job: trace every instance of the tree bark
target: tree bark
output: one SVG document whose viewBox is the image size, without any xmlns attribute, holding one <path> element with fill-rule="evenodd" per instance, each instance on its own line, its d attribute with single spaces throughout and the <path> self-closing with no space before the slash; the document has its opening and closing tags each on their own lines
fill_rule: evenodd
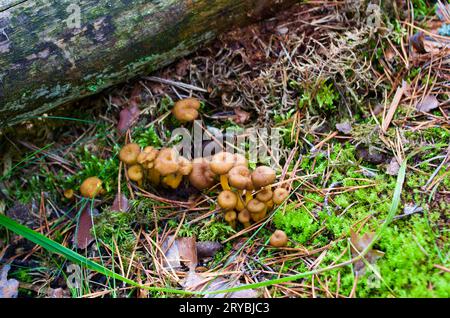
<svg viewBox="0 0 450 318">
<path fill-rule="evenodd" d="M 142 74 L 156 70 L 191 52 L 201 45 L 211 40 L 221 33 L 233 27 L 239 27 L 270 15 L 297 2 L 296 0 L 93 0 L 0 0 L 0 127 L 11 125 L 25 119 L 32 118 L 62 104 L 96 93 L 112 85 Z"/>
</svg>

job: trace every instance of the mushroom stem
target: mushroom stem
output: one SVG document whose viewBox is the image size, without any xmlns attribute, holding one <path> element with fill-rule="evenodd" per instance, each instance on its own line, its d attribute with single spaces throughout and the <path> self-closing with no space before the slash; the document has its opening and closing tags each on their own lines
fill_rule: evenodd
<svg viewBox="0 0 450 318">
<path fill-rule="evenodd" d="M 231 190 L 231 189 L 228 182 L 228 178 L 226 174 L 222 175 L 220 175 L 220 182 L 223 190 Z"/>
<path fill-rule="evenodd" d="M 180 184 L 182 180 L 182 174 L 178 173 L 174 174 L 171 174 L 163 178 L 164 183 L 173 189 L 177 189 Z"/>
<path fill-rule="evenodd" d="M 238 199 L 236 207 L 236 210 L 240 212 L 241 211 L 245 209 L 245 206 L 242 199 L 242 191 L 238 191 L 238 196 L 237 194 Z"/>
<path fill-rule="evenodd" d="M 246 195 L 246 204 L 250 203 L 248 202 L 251 201 L 253 198 L 253 196 L 251 192 L 252 191 L 246 190 L 245 197 Z"/>
<path fill-rule="evenodd" d="M 273 200 L 268 200 L 270 201 L 266 202 L 266 205 L 268 209 L 269 209 L 273 208 L 274 204 Z"/>
</svg>

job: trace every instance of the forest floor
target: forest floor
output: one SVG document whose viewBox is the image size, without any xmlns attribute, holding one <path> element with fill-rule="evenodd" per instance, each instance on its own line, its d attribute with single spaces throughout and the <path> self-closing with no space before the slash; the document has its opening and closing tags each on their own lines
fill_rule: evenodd
<svg viewBox="0 0 450 318">
<path fill-rule="evenodd" d="M 449 223 L 450 205 L 450 5 L 414 0 L 378 11 L 377 7 L 360 8 L 336 2 L 319 1 L 298 5 L 272 19 L 228 33 L 210 45 L 164 69 L 45 115 L 41 118 L 2 132 L 0 144 L 3 163 L 0 180 L 0 225 L 8 224 L 9 230 L 0 226 L 0 269 L 4 265 L 0 281 L 0 295 L 11 282 L 18 282 L 19 297 L 192 297 L 192 292 L 221 292 L 218 297 L 450 297 Z M 270 213 L 267 218 L 247 228 L 228 226 L 214 200 L 218 189 L 199 192 L 186 183 L 176 190 L 150 186 L 138 187 L 132 183 L 118 157 L 121 147 L 130 140 L 142 146 L 164 147 L 176 143 L 170 133 L 181 125 L 169 115 L 174 102 L 190 95 L 202 101 L 201 111 L 202 128 L 212 134 L 252 127 L 277 128 L 281 135 L 282 159 L 277 174 L 292 190 L 289 199 Z M 78 195 L 81 182 L 92 175 L 103 180 L 105 193 L 93 201 Z M 267 242 L 275 229 L 284 230 L 290 239 L 286 248 L 273 248 Z M 38 246 L 23 237 L 38 240 Z M 34 231 L 25 231 L 18 223 Z"/>
</svg>

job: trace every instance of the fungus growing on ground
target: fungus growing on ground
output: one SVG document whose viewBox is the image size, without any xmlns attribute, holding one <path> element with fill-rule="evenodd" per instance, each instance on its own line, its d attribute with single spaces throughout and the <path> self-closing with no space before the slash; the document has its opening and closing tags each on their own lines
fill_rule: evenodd
<svg viewBox="0 0 450 318">
<path fill-rule="evenodd" d="M 234 209 L 236 207 L 238 200 L 236 194 L 229 190 L 223 190 L 219 195 L 217 201 L 220 207 L 225 210 L 225 211 Z"/>
<path fill-rule="evenodd" d="M 183 157 L 179 157 L 178 160 L 179 165 L 179 169 L 178 172 L 184 176 L 188 176 L 192 171 L 192 162 L 189 160 Z"/>
<path fill-rule="evenodd" d="M 227 213 L 226 211 L 224 218 L 227 223 L 232 227 L 235 228 L 236 224 L 237 214 L 235 211 L 228 211 Z"/>
<path fill-rule="evenodd" d="M 273 193 L 271 189 L 269 188 L 264 188 L 256 194 L 256 199 L 257 199 L 262 202 L 267 202 L 271 200 L 273 195 Z"/>
<path fill-rule="evenodd" d="M 179 173 L 174 173 L 176 174 L 170 174 L 168 175 L 163 177 L 163 183 L 172 188 L 173 189 L 177 189 L 179 186 L 182 180 L 182 177 L 183 175 Z"/>
<path fill-rule="evenodd" d="M 138 144 L 134 143 L 129 143 L 131 144 L 126 144 L 120 151 L 119 155 L 119 159 L 123 162 L 128 165 L 132 165 L 137 163 L 137 159 L 139 155 L 141 152 L 141 150 Z"/>
<path fill-rule="evenodd" d="M 254 187 L 257 189 L 270 185 L 275 182 L 276 176 L 275 171 L 271 168 L 267 166 L 260 166 L 255 169 L 251 175 L 251 179 Z"/>
<path fill-rule="evenodd" d="M 242 190 L 246 189 L 250 180 L 250 172 L 248 168 L 244 166 L 235 166 L 230 170 L 228 174 L 228 178 L 229 184 L 233 187 L 237 189 Z"/>
<path fill-rule="evenodd" d="M 289 191 L 283 188 L 278 188 L 274 191 L 273 196 L 273 202 L 278 205 L 282 204 L 286 199 L 289 195 Z"/>
<path fill-rule="evenodd" d="M 161 150 L 160 150 L 154 162 L 154 169 L 156 169 L 163 177 L 178 172 L 179 167 L 177 153 L 174 149 L 170 148 L 165 148 Z"/>
<path fill-rule="evenodd" d="M 137 163 L 142 164 L 145 168 L 149 169 L 153 168 L 154 164 L 154 160 L 155 160 L 159 152 L 159 151 L 151 146 L 147 146 L 149 147 L 145 147 L 143 151 L 138 155 L 137 159 Z"/>
<path fill-rule="evenodd" d="M 197 119 L 199 114 L 198 111 L 201 105 L 199 100 L 195 98 L 186 98 L 175 103 L 173 110 L 172 108 L 172 113 L 177 120 L 183 123 L 193 121 Z"/>
<path fill-rule="evenodd" d="M 256 222 L 257 222 L 262 219 L 266 216 L 267 208 L 266 204 L 265 204 L 257 199 L 253 199 L 248 202 L 246 207 L 249 212 L 250 212 L 252 219 Z"/>
<path fill-rule="evenodd" d="M 90 177 L 83 181 L 83 182 L 80 187 L 80 192 L 82 196 L 88 198 L 92 199 L 103 192 L 102 183 L 102 181 L 97 177 Z"/>
<path fill-rule="evenodd" d="M 216 174 L 220 176 L 220 182 L 223 190 L 231 190 L 230 186 L 229 186 L 227 174 L 233 168 L 235 161 L 235 157 L 233 154 L 226 152 L 220 152 L 212 157 L 210 164 L 211 170 Z"/>
<path fill-rule="evenodd" d="M 69 200 L 73 199 L 74 195 L 74 190 L 72 189 L 66 189 L 64 192 L 64 197 Z"/>
<path fill-rule="evenodd" d="M 270 238 L 270 245 L 274 247 L 282 247 L 286 246 L 288 242 L 288 238 L 285 232 L 281 230 L 276 230 L 272 235 Z"/>
<path fill-rule="evenodd" d="M 192 170 L 189 176 L 189 180 L 192 186 L 193 186 L 199 190 L 203 190 L 212 187 L 215 183 L 214 178 L 215 174 L 211 171 L 209 162 L 203 158 L 195 158 L 192 163 Z"/>
<path fill-rule="evenodd" d="M 238 154 L 234 154 L 235 159 L 234 162 L 234 166 L 243 166 L 248 167 L 248 162 L 244 155 Z"/>
<path fill-rule="evenodd" d="M 251 216 L 248 210 L 247 209 L 243 209 L 245 210 L 240 211 L 238 215 L 238 219 L 240 223 L 244 225 L 245 229 L 246 228 L 250 226 Z"/>
<path fill-rule="evenodd" d="M 153 168 L 149 170 L 147 176 L 151 183 L 156 186 L 159 185 L 160 181 L 161 175 L 156 169 Z"/>
<path fill-rule="evenodd" d="M 133 165 L 127 169 L 129 179 L 138 183 L 139 187 L 140 185 L 141 187 L 144 176 L 143 167 L 137 164 L 135 165 Z"/>
</svg>

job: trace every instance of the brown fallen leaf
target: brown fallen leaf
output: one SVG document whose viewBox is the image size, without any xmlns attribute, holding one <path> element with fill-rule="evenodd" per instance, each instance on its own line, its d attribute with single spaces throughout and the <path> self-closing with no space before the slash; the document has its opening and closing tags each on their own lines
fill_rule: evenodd
<svg viewBox="0 0 450 318">
<path fill-rule="evenodd" d="M 222 248 L 222 244 L 218 242 L 212 242 L 208 241 L 206 242 L 197 242 L 197 256 L 200 260 L 201 259 L 212 257 Z"/>
<path fill-rule="evenodd" d="M 419 101 L 416 105 L 416 109 L 421 112 L 428 112 L 438 107 L 439 105 L 439 103 L 437 99 L 434 95 L 428 95 L 421 101 Z"/>
<path fill-rule="evenodd" d="M 81 249 L 85 249 L 94 241 L 94 237 L 92 236 L 91 231 L 93 223 L 92 214 L 99 214 L 94 208 L 91 213 L 91 208 L 88 204 L 83 210 L 80 215 L 78 222 L 74 241 L 77 248 Z"/>
<path fill-rule="evenodd" d="M 124 133 L 135 124 L 139 117 L 140 113 L 139 107 L 138 107 L 136 102 L 131 102 L 131 105 L 120 112 L 120 118 L 118 124 L 118 128 L 119 134 L 123 134 Z"/>
<path fill-rule="evenodd" d="M 188 291 L 193 291 L 212 292 L 238 287 L 242 286 L 244 285 L 239 283 L 240 282 L 231 278 L 227 280 L 221 277 L 211 279 L 205 278 L 202 274 L 190 271 L 186 277 L 181 283 L 183 288 Z M 250 289 L 246 290 L 238 291 L 235 292 L 205 295 L 204 298 L 259 298 L 259 292 L 254 289 Z"/>
<path fill-rule="evenodd" d="M 351 249 L 353 259 L 354 258 L 360 255 L 371 243 L 375 237 L 375 233 L 371 232 L 368 232 L 361 236 L 351 230 L 351 240 L 350 238 L 352 244 Z M 377 259 L 378 259 L 384 255 L 384 253 L 380 251 L 371 248 L 364 257 L 367 262 L 372 265 L 376 263 Z M 366 270 L 366 264 L 362 259 L 355 262 L 354 267 L 355 274 L 358 276 L 363 276 Z"/>
<path fill-rule="evenodd" d="M 180 268 L 183 263 L 191 270 L 195 269 L 198 263 L 196 242 L 195 238 L 190 237 L 184 238 L 179 238 L 174 240 L 174 236 L 168 236 L 162 244 L 162 249 L 165 254 L 164 267 Z"/>
<path fill-rule="evenodd" d="M 398 160 L 394 157 L 393 157 L 390 162 L 386 169 L 386 173 L 390 175 L 395 176 L 397 175 L 400 168 L 400 166 L 397 161 Z"/>
<path fill-rule="evenodd" d="M 19 283 L 17 280 L 13 279 L 7 279 L 7 276 L 10 269 L 10 265 L 5 265 L 0 271 L 0 298 L 17 298 L 18 294 Z"/>
<path fill-rule="evenodd" d="M 117 194 L 114 200 L 113 204 L 111 208 L 111 211 L 120 212 L 127 212 L 129 208 L 129 202 L 127 198 L 124 194 Z"/>
<path fill-rule="evenodd" d="M 350 123 L 348 122 L 342 122 L 344 123 L 340 123 L 336 124 L 336 129 L 340 132 L 344 133 L 345 134 L 350 134 L 352 130 L 352 127 Z"/>
</svg>

